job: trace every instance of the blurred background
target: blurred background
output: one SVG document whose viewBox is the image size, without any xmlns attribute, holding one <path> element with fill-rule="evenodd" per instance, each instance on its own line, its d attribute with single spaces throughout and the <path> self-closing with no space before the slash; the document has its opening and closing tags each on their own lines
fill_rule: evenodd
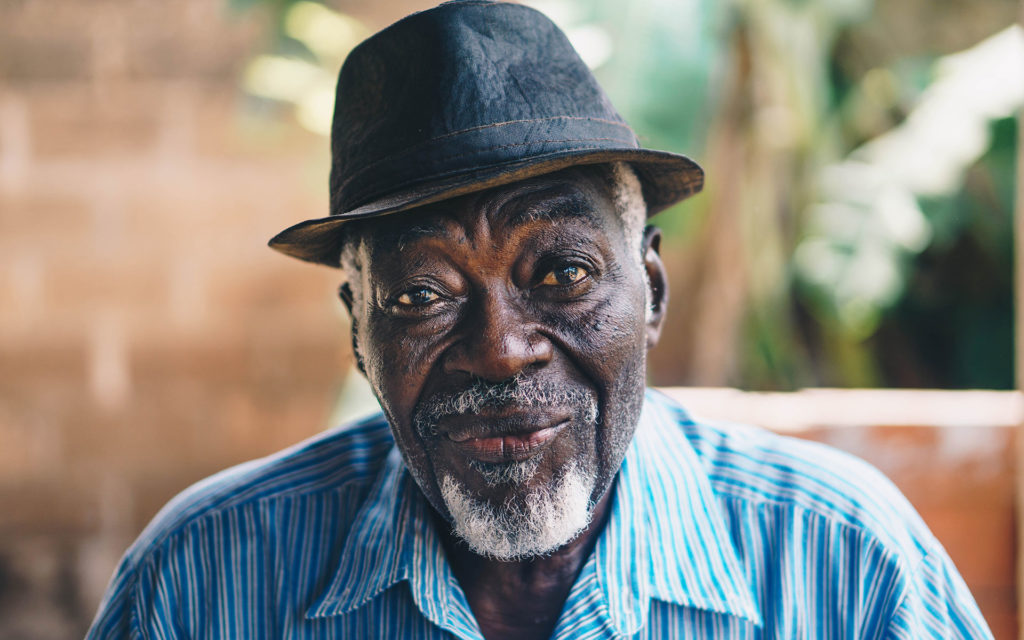
<svg viewBox="0 0 1024 640">
<path fill-rule="evenodd" d="M 0 0 L 0 638 L 69 638 L 83 635 L 120 554 L 168 498 L 214 470 L 277 450 L 374 406 L 353 370 L 347 320 L 335 295 L 339 273 L 279 256 L 265 247 L 268 238 L 291 223 L 327 214 L 328 131 L 337 69 L 354 44 L 403 15 L 435 4 L 416 0 L 180 0 Z M 672 288 L 668 325 L 651 360 L 652 385 L 695 388 L 675 392 L 700 409 L 829 442 L 867 458 L 895 479 L 949 549 L 999 638 L 1016 637 L 1015 430 L 1023 412 L 1014 377 L 1014 208 L 1024 84 L 1024 41 L 1018 0 L 539 0 L 529 3 L 559 22 L 646 146 L 690 154 L 708 170 L 705 193 L 657 217 Z M 819 387 L 880 391 L 796 391 Z"/>
</svg>

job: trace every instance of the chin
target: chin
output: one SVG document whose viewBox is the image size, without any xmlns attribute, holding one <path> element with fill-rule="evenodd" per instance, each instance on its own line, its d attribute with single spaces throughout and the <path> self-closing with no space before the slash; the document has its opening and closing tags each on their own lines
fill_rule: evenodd
<svg viewBox="0 0 1024 640">
<path fill-rule="evenodd" d="M 498 489 L 497 474 L 510 476 L 511 483 L 503 483 L 511 489 L 506 499 L 489 500 L 471 492 L 462 481 L 449 473 L 441 477 L 439 487 L 455 533 L 475 554 L 503 561 L 521 560 L 550 554 L 576 539 L 590 524 L 595 503 L 592 498 L 598 480 L 591 466 L 574 462 L 567 465 L 562 473 L 546 482 L 532 483 L 521 479 L 524 467 L 511 467 L 505 470 L 488 469 L 493 476 L 484 481 Z"/>
</svg>

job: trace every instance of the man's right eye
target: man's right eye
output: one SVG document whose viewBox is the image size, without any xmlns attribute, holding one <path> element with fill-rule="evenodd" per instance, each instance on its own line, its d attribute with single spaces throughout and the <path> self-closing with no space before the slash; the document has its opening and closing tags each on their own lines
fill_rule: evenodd
<svg viewBox="0 0 1024 640">
<path fill-rule="evenodd" d="M 440 297 L 437 292 L 429 288 L 424 287 L 422 288 L 412 289 L 403 293 L 396 298 L 396 304 L 407 307 L 411 307 L 424 306 L 433 302 Z"/>
</svg>

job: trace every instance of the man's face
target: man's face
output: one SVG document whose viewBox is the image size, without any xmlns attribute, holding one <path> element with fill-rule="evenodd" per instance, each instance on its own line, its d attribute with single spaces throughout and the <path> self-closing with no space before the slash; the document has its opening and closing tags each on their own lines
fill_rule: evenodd
<svg viewBox="0 0 1024 640">
<path fill-rule="evenodd" d="M 661 315 L 647 319 L 647 270 L 664 283 L 657 256 L 649 250 L 646 265 L 635 239 L 627 239 L 602 171 L 580 167 L 371 221 L 362 233 L 360 282 L 353 282 L 353 326 L 365 373 L 386 414 L 409 469 L 435 509 L 458 526 L 466 510 L 513 517 L 507 524 L 513 531 L 534 526 L 516 517 L 566 521 L 576 517 L 558 511 L 572 501 L 586 516 L 611 484 L 636 426 L 642 402 L 646 350 L 656 337 Z M 477 528 L 490 529 L 490 521 L 476 521 Z M 547 514 L 522 515 L 535 508 Z"/>
</svg>

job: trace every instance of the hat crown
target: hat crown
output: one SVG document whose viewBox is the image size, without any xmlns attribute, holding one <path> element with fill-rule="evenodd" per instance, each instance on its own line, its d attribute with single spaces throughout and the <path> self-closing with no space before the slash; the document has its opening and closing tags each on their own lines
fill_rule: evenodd
<svg viewBox="0 0 1024 640">
<path fill-rule="evenodd" d="M 640 180 L 649 216 L 702 189 L 704 173 L 695 162 L 679 154 L 641 148 L 633 131 L 619 115 L 563 33 L 544 15 L 525 6 L 487 0 L 456 0 L 407 17 L 359 44 L 349 55 L 340 72 L 331 139 L 330 215 L 293 224 L 270 239 L 270 246 L 298 259 L 338 267 L 343 225 L 354 220 L 399 212 L 580 165 L 628 161 Z"/>
<path fill-rule="evenodd" d="M 522 5 L 476 0 L 457 0 L 407 17 L 364 41 L 351 52 L 340 71 L 332 132 L 331 208 L 334 215 L 353 209 L 396 188 L 414 186 L 418 179 L 426 180 L 546 154 L 596 147 L 637 148 L 636 138 L 571 45 L 563 32 L 542 13 Z"/>
</svg>

